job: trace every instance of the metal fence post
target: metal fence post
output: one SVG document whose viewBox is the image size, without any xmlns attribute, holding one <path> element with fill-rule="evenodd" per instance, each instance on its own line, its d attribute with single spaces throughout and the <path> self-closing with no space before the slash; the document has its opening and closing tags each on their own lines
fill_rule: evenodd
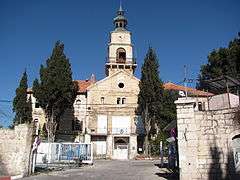
<svg viewBox="0 0 240 180">
<path fill-rule="evenodd" d="M 58 161 L 60 161 L 61 148 L 61 144 L 59 142 L 58 144 Z"/>
<path fill-rule="evenodd" d="M 163 143 L 164 142 L 160 141 L 160 154 L 161 162 L 161 166 L 162 168 L 164 164 L 163 159 Z"/>
<path fill-rule="evenodd" d="M 93 147 L 92 143 L 90 144 L 91 148 L 91 163 L 93 163 Z"/>
</svg>

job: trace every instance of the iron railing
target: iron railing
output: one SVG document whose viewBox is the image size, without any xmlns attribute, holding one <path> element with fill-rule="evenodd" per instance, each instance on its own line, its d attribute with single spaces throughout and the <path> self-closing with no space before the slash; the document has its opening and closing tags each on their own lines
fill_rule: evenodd
<svg viewBox="0 0 240 180">
<path fill-rule="evenodd" d="M 90 128 L 90 134 L 95 135 L 93 134 L 100 135 L 116 134 L 123 135 L 131 134 L 135 134 L 137 133 L 137 129 L 135 128 L 130 128 L 120 127 L 118 128 Z"/>
</svg>

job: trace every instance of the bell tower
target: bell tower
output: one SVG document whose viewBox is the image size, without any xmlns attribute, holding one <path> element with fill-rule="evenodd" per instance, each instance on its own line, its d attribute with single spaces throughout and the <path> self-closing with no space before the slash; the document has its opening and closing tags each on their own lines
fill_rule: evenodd
<svg viewBox="0 0 240 180">
<path fill-rule="evenodd" d="M 109 76 L 114 73 L 120 70 L 122 70 L 126 71 L 131 74 L 134 74 L 135 69 L 137 66 L 135 59 L 133 55 L 133 45 L 131 42 L 131 32 L 130 32 L 126 29 L 127 27 L 127 22 L 128 22 L 125 16 L 124 15 L 124 9 L 123 11 L 121 4 L 118 11 L 117 10 L 117 15 L 114 19 L 113 23 L 114 23 L 115 28 L 110 34 L 110 41 L 108 45 L 108 54 L 106 63 L 105 67 L 106 75 Z"/>
</svg>

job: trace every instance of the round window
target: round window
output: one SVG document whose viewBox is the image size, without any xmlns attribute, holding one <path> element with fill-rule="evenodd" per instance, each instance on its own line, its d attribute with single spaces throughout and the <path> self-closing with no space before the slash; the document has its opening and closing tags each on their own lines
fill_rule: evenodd
<svg viewBox="0 0 240 180">
<path fill-rule="evenodd" d="M 123 88 L 124 87 L 124 83 L 119 83 L 118 86 L 119 88 Z"/>
</svg>

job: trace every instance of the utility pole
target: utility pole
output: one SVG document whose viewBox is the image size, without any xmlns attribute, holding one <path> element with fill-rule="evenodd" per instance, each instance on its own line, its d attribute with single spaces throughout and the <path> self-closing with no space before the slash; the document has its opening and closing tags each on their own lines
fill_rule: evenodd
<svg viewBox="0 0 240 180">
<path fill-rule="evenodd" d="M 186 100 L 188 96 L 187 87 L 187 68 L 185 64 L 184 66 L 184 84 L 185 90 L 185 94 Z"/>
</svg>

